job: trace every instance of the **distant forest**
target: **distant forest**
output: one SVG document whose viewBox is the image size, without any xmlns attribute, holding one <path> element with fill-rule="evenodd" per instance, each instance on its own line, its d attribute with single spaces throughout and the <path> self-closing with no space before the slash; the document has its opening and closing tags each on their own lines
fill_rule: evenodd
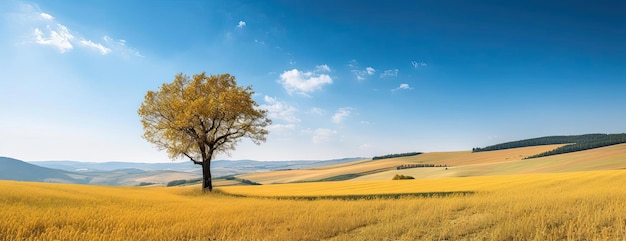
<svg viewBox="0 0 626 241">
<path fill-rule="evenodd" d="M 564 136 L 553 136 L 529 139 L 499 144 L 482 148 L 473 148 L 472 151 L 477 152 L 499 150 L 524 147 L 557 144 L 569 144 L 549 151 L 524 158 L 527 159 L 541 157 L 579 151 L 602 147 L 618 144 L 626 143 L 626 133 L 620 134 L 593 134 Z"/>
<path fill-rule="evenodd" d="M 391 154 L 380 156 L 375 156 L 371 159 L 374 160 L 376 160 L 392 158 L 403 157 L 411 156 L 415 156 L 423 153 L 419 152 L 407 152 L 409 153 Z"/>
</svg>

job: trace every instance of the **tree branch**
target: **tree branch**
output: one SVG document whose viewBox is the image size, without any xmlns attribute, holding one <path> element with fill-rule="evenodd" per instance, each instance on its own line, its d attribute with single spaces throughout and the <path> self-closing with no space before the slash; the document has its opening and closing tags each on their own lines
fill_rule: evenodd
<svg viewBox="0 0 626 241">
<path fill-rule="evenodd" d="M 195 159 L 185 152 L 182 153 L 191 160 L 194 164 L 201 165 L 202 163 L 203 162 L 199 162 L 195 160 Z"/>
</svg>

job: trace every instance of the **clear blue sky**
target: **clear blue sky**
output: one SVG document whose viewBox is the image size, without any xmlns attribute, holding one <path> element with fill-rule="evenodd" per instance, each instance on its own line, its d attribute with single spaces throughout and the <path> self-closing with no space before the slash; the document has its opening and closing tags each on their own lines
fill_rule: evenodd
<svg viewBox="0 0 626 241">
<path fill-rule="evenodd" d="M 626 132 L 626 2 L 622 1 L 230 1 L 29 1 L 5 0 L 0 3 L 0 155 L 29 161 L 44 160 L 167 162 L 168 157 L 141 138 L 143 131 L 136 112 L 146 92 L 172 80 L 176 73 L 229 73 L 236 76 L 239 84 L 254 86 L 256 102 L 268 110 L 274 122 L 267 142 L 258 147 L 244 139 L 235 152 L 217 159 L 291 160 L 308 159 L 326 159 L 418 151 L 464 150 L 512 140 L 551 135 Z"/>
</svg>

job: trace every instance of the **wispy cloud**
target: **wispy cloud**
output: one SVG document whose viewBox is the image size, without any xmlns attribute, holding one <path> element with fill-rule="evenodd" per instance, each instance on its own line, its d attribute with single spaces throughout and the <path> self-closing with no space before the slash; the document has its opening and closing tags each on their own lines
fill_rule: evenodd
<svg viewBox="0 0 626 241">
<path fill-rule="evenodd" d="M 103 55 L 109 54 L 111 51 L 112 50 L 108 48 L 103 46 L 102 44 L 92 42 L 91 40 L 82 40 L 78 42 L 84 46 L 92 48 L 97 50 Z"/>
<path fill-rule="evenodd" d="M 351 115 L 351 112 L 352 108 L 348 107 L 342 107 L 337 110 L 333 116 L 332 119 L 334 123 L 340 123 L 344 121 L 345 119 Z"/>
<path fill-rule="evenodd" d="M 71 30 L 69 27 L 57 21 L 55 17 L 48 13 L 41 11 L 37 5 L 22 3 L 19 12 L 17 13 L 20 25 L 27 28 L 26 32 L 32 31 L 29 39 L 23 42 L 31 43 L 35 43 L 40 45 L 49 46 L 56 49 L 61 53 L 65 53 L 75 49 L 86 49 L 95 50 L 102 55 L 106 55 L 117 52 L 123 55 L 141 56 L 137 50 L 127 46 L 125 41 L 121 40 L 116 41 L 107 36 L 103 37 L 104 42 L 99 42 L 82 36 L 79 32 Z"/>
<path fill-rule="evenodd" d="M 329 66 L 325 64 L 321 65 L 316 66 L 317 71 L 324 72 L 330 72 L 331 70 Z"/>
<path fill-rule="evenodd" d="M 39 15 L 44 19 L 48 20 L 52 20 L 55 18 L 49 14 L 42 12 Z"/>
<path fill-rule="evenodd" d="M 324 143 L 325 142 L 329 142 L 334 135 L 337 134 L 337 131 L 331 129 L 323 128 L 318 128 L 313 132 L 313 136 L 312 141 L 314 144 Z"/>
<path fill-rule="evenodd" d="M 292 131 L 296 129 L 296 126 L 297 125 L 289 123 L 291 124 L 273 124 L 267 127 L 271 131 L 279 132 L 283 132 Z"/>
<path fill-rule="evenodd" d="M 425 63 L 420 61 L 420 62 L 415 61 L 411 61 L 412 66 L 416 69 L 425 67 L 428 65 Z"/>
<path fill-rule="evenodd" d="M 272 119 L 276 119 L 283 120 L 289 122 L 300 122 L 300 119 L 295 116 L 297 109 L 291 106 L 272 97 L 265 95 L 264 100 L 267 104 L 259 106 L 264 109 L 268 110 L 268 116 Z"/>
<path fill-rule="evenodd" d="M 244 21 L 239 21 L 236 27 L 241 29 L 242 28 L 246 26 L 246 22 Z"/>
<path fill-rule="evenodd" d="M 47 34 L 38 28 L 34 28 L 34 34 L 36 39 L 36 43 L 43 45 L 48 45 L 56 48 L 62 53 L 63 53 L 74 48 L 71 42 L 75 37 L 70 33 L 68 28 L 65 26 L 60 24 L 56 24 L 56 28 L 52 28 L 49 26 L 47 26 Z"/>
<path fill-rule="evenodd" d="M 288 70 L 283 72 L 280 76 L 279 84 L 280 82 L 284 89 L 288 91 L 289 94 L 296 93 L 305 95 L 308 93 L 321 89 L 325 85 L 332 84 L 333 80 L 330 76 L 323 73 L 331 71 L 327 65 L 318 65 L 315 71 L 301 71 L 297 69 Z"/>
<path fill-rule="evenodd" d="M 348 67 L 352 68 L 351 72 L 353 73 L 358 80 L 365 80 L 367 76 L 374 75 L 376 71 L 373 67 L 369 66 L 364 69 L 360 69 L 359 66 L 358 61 L 354 59 L 353 59 L 348 62 Z"/>
<path fill-rule="evenodd" d="M 393 77 L 397 77 L 399 72 L 399 70 L 397 69 L 389 69 L 391 70 L 386 70 L 381 74 L 380 75 L 381 78 Z"/>
<path fill-rule="evenodd" d="M 126 44 L 126 40 L 122 39 L 116 40 L 108 36 L 104 36 L 103 39 L 108 46 L 115 51 L 126 57 L 131 56 L 142 57 L 144 56 L 139 53 L 139 51 L 134 48 L 130 47 Z"/>
<path fill-rule="evenodd" d="M 318 107 L 314 107 L 309 110 L 309 113 L 317 115 L 320 115 L 321 116 L 326 114 L 326 110 Z"/>
<path fill-rule="evenodd" d="M 404 83 L 403 84 L 399 84 L 401 85 L 397 88 L 390 90 L 393 92 L 400 90 L 412 90 L 413 88 L 409 86 L 411 85 Z"/>
</svg>

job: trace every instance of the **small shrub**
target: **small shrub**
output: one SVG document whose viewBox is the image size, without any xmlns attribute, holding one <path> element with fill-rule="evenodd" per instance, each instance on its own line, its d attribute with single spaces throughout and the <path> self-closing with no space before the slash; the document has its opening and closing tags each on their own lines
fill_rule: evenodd
<svg viewBox="0 0 626 241">
<path fill-rule="evenodd" d="M 169 187 L 174 186 L 176 186 L 182 185 L 188 182 L 185 180 L 174 180 L 167 183 L 168 188 Z"/>
<path fill-rule="evenodd" d="M 405 175 L 396 174 L 392 179 L 393 180 L 400 180 L 415 179 L 414 177 Z"/>
</svg>

